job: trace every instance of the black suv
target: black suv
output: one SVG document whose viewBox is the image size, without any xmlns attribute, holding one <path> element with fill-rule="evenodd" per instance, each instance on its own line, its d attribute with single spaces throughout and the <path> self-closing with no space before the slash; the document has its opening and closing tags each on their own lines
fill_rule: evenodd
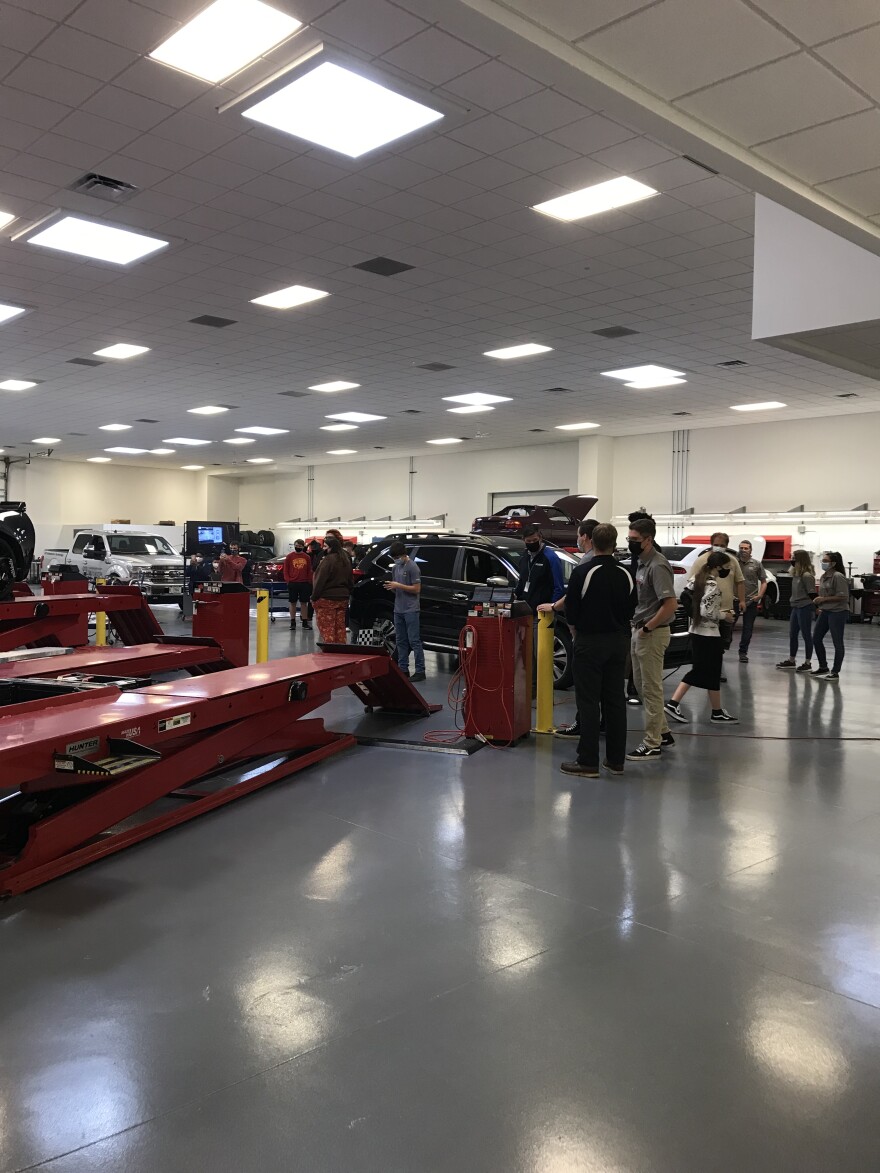
<svg viewBox="0 0 880 1173">
<path fill-rule="evenodd" d="M 381 584 L 389 579 L 393 560 L 388 552 L 392 541 L 402 541 L 422 573 L 420 602 L 422 639 L 427 649 L 457 653 L 460 630 L 465 626 L 475 587 L 490 585 L 516 587 L 518 580 L 518 565 L 526 549 L 522 539 L 455 534 L 403 533 L 389 535 L 371 546 L 357 568 L 350 607 L 350 622 L 354 637 L 371 629 L 376 643 L 394 648 L 393 597 Z M 558 621 L 555 628 L 554 661 L 555 686 L 561 689 L 571 687 L 571 636 L 565 624 Z M 687 620 L 680 611 L 673 625 L 673 638 L 667 658 L 668 667 L 688 659 Z M 566 581 L 577 564 L 577 559 L 557 548 Z"/>
</svg>

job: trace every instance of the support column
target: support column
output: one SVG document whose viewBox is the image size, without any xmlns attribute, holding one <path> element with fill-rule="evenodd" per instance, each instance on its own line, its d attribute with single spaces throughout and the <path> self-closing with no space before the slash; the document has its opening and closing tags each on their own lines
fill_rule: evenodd
<svg viewBox="0 0 880 1173">
<path fill-rule="evenodd" d="M 614 516 L 613 501 L 614 438 L 603 436 L 590 436 L 579 439 L 577 492 L 591 494 L 598 497 L 598 502 L 590 515 L 602 520 L 609 520 Z"/>
</svg>

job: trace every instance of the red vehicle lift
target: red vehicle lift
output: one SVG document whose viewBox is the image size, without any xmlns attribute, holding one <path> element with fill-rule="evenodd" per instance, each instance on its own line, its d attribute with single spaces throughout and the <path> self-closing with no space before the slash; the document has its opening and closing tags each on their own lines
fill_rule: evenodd
<svg viewBox="0 0 880 1173">
<path fill-rule="evenodd" d="M 72 690 L 58 681 L 41 677 L 39 662 L 32 662 L 30 679 L 0 680 L 0 896 L 18 894 L 236 799 L 356 744 L 354 736 L 327 731 L 321 719 L 301 719 L 328 701 L 335 688 L 350 688 L 368 707 L 425 716 L 439 708 L 428 704 L 386 654 L 349 650 L 289 658 L 130 690 L 111 685 Z M 252 767 L 230 779 L 223 773 L 246 764 Z"/>
</svg>

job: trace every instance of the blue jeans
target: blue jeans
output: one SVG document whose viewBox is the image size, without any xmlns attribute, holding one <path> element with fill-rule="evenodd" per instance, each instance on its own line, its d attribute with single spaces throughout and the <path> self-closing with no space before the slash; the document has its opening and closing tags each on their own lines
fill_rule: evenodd
<svg viewBox="0 0 880 1173">
<path fill-rule="evenodd" d="M 805 661 L 811 660 L 813 652 L 813 641 L 812 626 L 813 608 L 809 605 L 798 607 L 792 607 L 790 615 L 790 659 L 796 659 L 798 651 L 798 637 L 799 633 L 803 636 L 805 653 Z"/>
<path fill-rule="evenodd" d="M 397 646 L 397 662 L 402 671 L 408 672 L 410 652 L 414 653 L 415 661 L 415 673 L 425 673 L 425 657 L 420 631 L 420 611 L 414 611 L 394 614 L 394 623 Z"/>
<path fill-rule="evenodd" d="M 845 656 L 844 643 L 844 633 L 849 616 L 849 612 L 827 612 L 822 610 L 816 622 L 814 632 L 814 641 L 820 668 L 827 667 L 827 662 L 823 636 L 830 630 L 834 649 L 833 672 L 839 673 Z"/>
</svg>

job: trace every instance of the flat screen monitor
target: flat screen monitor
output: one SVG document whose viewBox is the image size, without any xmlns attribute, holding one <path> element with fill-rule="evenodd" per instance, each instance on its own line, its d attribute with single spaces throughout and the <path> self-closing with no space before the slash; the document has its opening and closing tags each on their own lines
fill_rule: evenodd
<svg viewBox="0 0 880 1173">
<path fill-rule="evenodd" d="M 223 541 L 223 526 L 204 526 L 200 525 L 197 530 L 199 543 L 206 543 L 221 544 Z"/>
</svg>

